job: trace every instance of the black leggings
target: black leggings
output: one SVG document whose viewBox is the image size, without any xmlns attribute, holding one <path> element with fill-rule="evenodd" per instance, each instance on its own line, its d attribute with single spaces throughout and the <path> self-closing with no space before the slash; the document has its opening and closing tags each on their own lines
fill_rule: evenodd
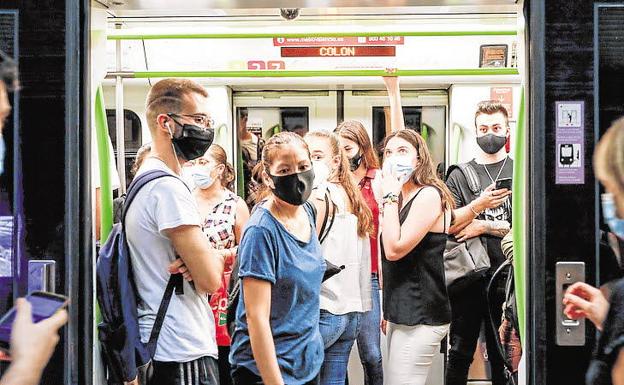
<svg viewBox="0 0 624 385">
<path fill-rule="evenodd" d="M 232 376 L 233 380 L 233 385 L 263 385 L 262 378 L 245 368 L 240 368 L 236 369 Z M 313 380 L 304 385 L 320 385 L 320 377 L 318 374 Z"/>
</svg>

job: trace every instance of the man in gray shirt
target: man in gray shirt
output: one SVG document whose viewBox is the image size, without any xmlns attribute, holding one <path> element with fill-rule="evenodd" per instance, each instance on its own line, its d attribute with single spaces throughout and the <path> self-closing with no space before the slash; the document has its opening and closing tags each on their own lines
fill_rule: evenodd
<svg viewBox="0 0 624 385">
<path fill-rule="evenodd" d="M 220 288 L 225 258 L 230 257 L 229 252 L 210 249 L 208 241 L 201 231 L 198 209 L 189 189 L 179 177 L 181 173 L 181 165 L 204 154 L 212 142 L 213 135 L 207 105 L 208 94 L 201 85 L 187 79 L 166 79 L 154 84 L 147 98 L 146 115 L 152 138 L 152 151 L 138 171 L 137 176 L 152 170 L 162 170 L 174 176 L 156 179 L 141 188 L 127 213 L 125 226 L 136 285 L 141 304 L 138 309 L 141 337 L 145 343 L 149 338 L 161 300 L 171 273 L 185 273 L 184 292 L 172 298 L 160 333 L 153 363 L 154 379 L 150 384 L 193 385 L 218 384 L 217 349 L 214 320 L 206 295 Z"/>
</svg>

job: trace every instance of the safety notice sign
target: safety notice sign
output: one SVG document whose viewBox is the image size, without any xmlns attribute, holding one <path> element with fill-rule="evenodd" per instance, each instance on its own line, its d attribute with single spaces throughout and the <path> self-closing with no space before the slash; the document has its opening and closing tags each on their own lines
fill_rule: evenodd
<svg viewBox="0 0 624 385">
<path fill-rule="evenodd" d="M 555 151 L 556 155 L 556 184 L 584 184 L 585 180 L 584 175 L 584 110 L 585 105 L 583 101 L 560 101 L 556 103 L 556 147 Z"/>
</svg>

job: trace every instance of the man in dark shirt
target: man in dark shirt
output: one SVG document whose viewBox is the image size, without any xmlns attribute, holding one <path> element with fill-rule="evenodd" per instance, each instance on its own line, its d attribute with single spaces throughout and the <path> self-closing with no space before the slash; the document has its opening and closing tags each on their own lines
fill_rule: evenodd
<svg viewBox="0 0 624 385">
<path fill-rule="evenodd" d="M 512 216 L 511 191 L 506 188 L 496 189 L 496 182 L 513 177 L 513 160 L 508 157 L 505 146 L 510 134 L 507 110 L 499 103 L 491 100 L 479 103 L 475 116 L 476 138 L 479 149 L 475 158 L 469 164 L 479 178 L 480 194 L 476 195 L 470 190 L 465 174 L 458 168 L 453 170 L 447 180 L 447 184 L 454 197 L 457 208 L 454 212 L 454 218 L 450 231 L 460 241 L 480 236 L 487 249 L 491 264 L 491 269 L 485 277 L 458 293 L 451 293 L 452 320 L 450 330 L 450 340 L 451 346 L 446 376 L 446 385 L 466 385 L 469 367 L 472 362 L 482 323 L 485 320 L 486 340 L 493 385 L 504 385 L 505 381 L 502 360 L 495 344 L 496 332 L 491 329 L 488 312 L 491 312 L 494 321 L 499 325 L 501 317 L 501 307 L 505 294 L 495 289 L 494 301 L 487 307 L 486 288 L 492 274 L 505 259 L 501 249 L 501 240 L 510 230 Z"/>
</svg>

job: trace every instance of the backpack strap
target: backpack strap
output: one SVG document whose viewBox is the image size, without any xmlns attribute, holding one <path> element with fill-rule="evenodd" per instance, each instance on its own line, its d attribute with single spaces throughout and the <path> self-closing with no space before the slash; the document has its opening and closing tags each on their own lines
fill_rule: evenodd
<svg viewBox="0 0 624 385">
<path fill-rule="evenodd" d="M 474 196 L 478 196 L 481 192 L 481 185 L 479 177 L 476 171 L 473 166 L 469 163 L 460 163 L 462 164 L 454 165 L 450 166 L 448 170 L 446 180 L 450 176 L 453 170 L 459 169 L 465 178 L 468 184 L 468 187 Z"/>
<path fill-rule="evenodd" d="M 157 313 L 147 346 L 148 352 L 150 353 L 150 357 L 154 357 L 158 340 L 164 321 L 174 290 L 181 288 L 183 284 L 182 275 L 180 274 L 172 274 L 170 277 L 162 299 L 158 309 Z"/>
<path fill-rule="evenodd" d="M 331 230 L 333 226 L 335 220 L 336 210 L 336 204 L 330 201 L 328 191 L 326 191 L 324 196 L 325 206 L 325 214 L 321 228 L 319 234 L 319 243 L 323 243 L 326 238 Z M 330 202 L 332 205 L 332 213 L 330 218 L 329 212 L 329 208 Z M 328 219 L 332 219 L 329 222 L 328 226 Z"/>
<path fill-rule="evenodd" d="M 168 283 L 162 298 L 150 336 L 147 346 L 150 357 L 154 357 L 160 333 L 174 290 L 178 293 L 183 293 L 183 280 L 181 274 L 172 274 L 169 279 Z M 123 232 L 125 232 L 125 219 L 128 209 L 136 196 L 141 189 L 150 182 L 160 178 L 167 177 L 179 178 L 165 171 L 156 169 L 158 170 L 151 170 L 140 175 L 133 180 L 129 186 L 124 204 L 123 212 L 121 220 Z"/>
<path fill-rule="evenodd" d="M 147 184 L 152 181 L 164 177 L 172 177 L 177 178 L 177 177 L 165 171 L 156 169 L 157 170 L 151 170 L 140 175 L 133 180 L 130 185 L 127 191 L 121 221 L 122 224 L 125 223 L 125 219 L 128 209 L 136 196 L 141 189 Z"/>
</svg>

